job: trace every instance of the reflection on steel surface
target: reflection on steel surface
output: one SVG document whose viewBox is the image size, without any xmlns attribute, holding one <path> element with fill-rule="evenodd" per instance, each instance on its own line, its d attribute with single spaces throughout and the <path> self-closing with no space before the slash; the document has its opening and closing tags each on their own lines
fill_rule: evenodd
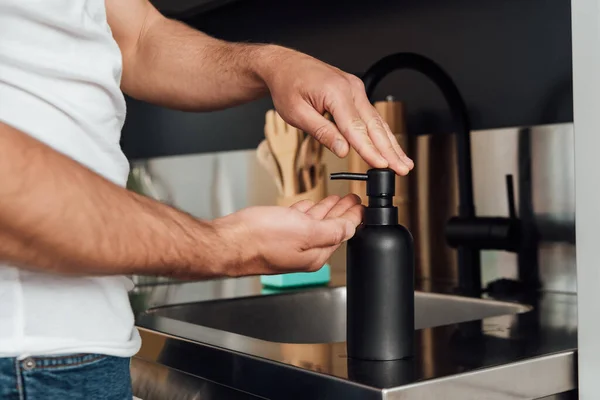
<svg viewBox="0 0 600 400">
<path fill-rule="evenodd" d="M 284 343 L 322 343 L 343 342 L 346 338 L 346 287 L 309 290 L 293 293 L 202 302 L 157 308 L 150 311 L 151 315 L 164 317 L 268 341 Z M 421 329 L 528 311 L 528 307 L 512 303 L 420 292 L 415 292 L 415 328 Z"/>
<path fill-rule="evenodd" d="M 501 315 L 473 321 L 417 330 L 417 357 L 412 360 L 380 363 L 358 362 L 346 359 L 345 342 L 325 343 L 282 343 L 260 339 L 194 324 L 192 314 L 199 311 L 211 314 L 215 309 L 209 304 L 218 304 L 219 295 L 205 295 L 211 283 L 188 284 L 187 290 L 172 286 L 171 293 L 186 292 L 179 300 L 192 301 L 187 310 L 194 310 L 185 321 L 158 315 L 159 311 L 142 314 L 138 320 L 144 344 L 138 357 L 184 371 L 190 374 L 266 398 L 304 399 L 337 398 L 392 399 L 450 398 L 471 399 L 533 399 L 576 389 L 575 356 L 576 338 L 576 297 L 568 294 L 544 294 L 526 301 L 532 308 L 523 312 L 506 316 Z M 288 298 L 306 300 L 308 304 L 315 305 L 300 294 L 264 295 L 265 299 Z M 252 292 L 247 283 L 239 287 L 239 296 L 260 295 L 260 286 Z M 339 298 L 344 289 L 332 288 L 305 292 L 316 296 L 320 291 L 329 291 Z M 298 322 L 287 321 L 294 326 L 310 325 L 306 315 L 290 312 L 303 320 Z M 194 291 L 210 306 L 203 307 L 189 297 Z M 315 308 L 307 317 L 319 321 L 327 319 Z M 335 334 L 325 334 L 321 338 L 333 338 Z M 312 330 L 302 328 L 305 335 Z M 177 306 L 159 309 L 174 310 Z M 325 323 L 324 327 L 328 329 L 333 325 Z M 171 305 L 178 301 L 172 297 Z"/>
</svg>

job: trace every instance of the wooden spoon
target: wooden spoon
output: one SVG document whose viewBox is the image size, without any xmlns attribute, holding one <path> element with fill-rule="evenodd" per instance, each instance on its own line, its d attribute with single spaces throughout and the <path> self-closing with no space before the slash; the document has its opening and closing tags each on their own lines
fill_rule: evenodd
<svg viewBox="0 0 600 400">
<path fill-rule="evenodd" d="M 308 171 L 306 167 L 309 156 L 309 144 L 312 137 L 310 136 L 306 136 L 301 143 L 300 148 L 297 159 L 296 165 L 297 175 L 301 178 L 301 182 L 303 185 L 305 191 L 310 190 L 313 186 L 310 176 L 310 171 Z"/>
<path fill-rule="evenodd" d="M 323 156 L 323 150 L 324 146 L 315 139 L 311 140 L 311 149 L 310 153 L 313 157 L 311 165 L 311 176 L 314 182 L 315 187 L 321 178 L 321 174 L 322 168 L 320 168 Z"/>
<path fill-rule="evenodd" d="M 295 171 L 295 166 L 296 158 L 299 146 L 299 130 L 289 125 L 277 114 L 275 110 L 269 110 L 266 115 L 265 131 L 265 135 L 269 143 L 269 146 L 280 168 L 282 177 L 283 190 L 284 196 L 292 196 L 296 194 L 298 189 L 297 177 Z"/>
<path fill-rule="evenodd" d="M 313 139 L 310 143 L 309 153 L 312 157 L 312 159 L 306 161 L 310 163 L 310 175 L 314 182 L 313 186 L 317 186 L 318 183 L 322 177 L 321 174 L 322 171 L 321 164 L 323 156 L 323 152 L 324 146 L 315 139 Z M 325 112 L 324 115 L 325 118 L 335 123 L 332 116 L 329 112 Z"/>
<path fill-rule="evenodd" d="M 265 138 L 259 145 L 257 149 L 257 158 L 259 162 L 263 167 L 269 174 L 273 179 L 278 190 L 280 194 L 283 194 L 283 189 L 280 170 L 278 165 L 269 147 L 269 144 Z"/>
<path fill-rule="evenodd" d="M 300 149 L 298 164 L 301 171 L 299 174 L 302 178 L 306 190 L 309 190 L 317 186 L 320 178 L 321 180 L 320 172 L 322 169 L 320 167 L 323 151 L 323 147 L 314 137 L 307 135 L 302 142 Z M 325 111 L 324 116 L 328 120 L 333 121 L 332 115 Z"/>
<path fill-rule="evenodd" d="M 317 140 L 312 137 L 307 137 L 305 141 L 307 147 L 305 160 L 303 168 L 303 180 L 310 182 L 310 187 L 315 187 L 321 178 L 320 173 L 321 168 L 320 167 L 323 151 L 323 147 Z M 303 141 L 303 145 L 305 144 Z"/>
</svg>

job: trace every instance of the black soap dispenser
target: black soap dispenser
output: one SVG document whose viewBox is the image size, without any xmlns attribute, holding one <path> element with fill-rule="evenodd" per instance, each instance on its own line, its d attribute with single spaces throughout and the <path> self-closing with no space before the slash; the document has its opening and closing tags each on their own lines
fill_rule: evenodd
<svg viewBox="0 0 600 400">
<path fill-rule="evenodd" d="M 366 180 L 366 192 L 369 200 L 363 223 L 357 230 L 355 236 L 347 242 L 347 353 L 350 358 L 365 360 L 396 360 L 412 357 L 414 353 L 414 257 L 413 240 L 409 231 L 398 223 L 398 209 L 392 205 L 395 191 L 395 173 L 390 169 L 369 169 L 366 174 L 348 173 L 331 173 L 331 179 Z"/>
</svg>

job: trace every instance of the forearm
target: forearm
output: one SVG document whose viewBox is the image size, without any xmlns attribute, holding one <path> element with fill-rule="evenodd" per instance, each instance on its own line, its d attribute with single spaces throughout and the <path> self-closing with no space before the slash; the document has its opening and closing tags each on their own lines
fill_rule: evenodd
<svg viewBox="0 0 600 400">
<path fill-rule="evenodd" d="M 100 275 L 115 274 L 155 274 L 184 277 L 192 275 L 211 277 L 225 273 L 228 252 L 221 237 L 210 223 L 201 222 L 186 214 L 160 203 L 118 187 L 83 166 L 19 131 L 0 123 L 0 175 L 4 178 L 0 190 L 0 260 L 26 268 L 60 273 Z"/>
<path fill-rule="evenodd" d="M 156 104 L 181 110 L 200 111 L 220 109 L 244 103 L 266 95 L 268 91 L 260 74 L 261 67 L 279 47 L 266 45 L 230 43 L 213 38 L 180 22 L 163 17 L 154 10 L 150 10 L 143 29 L 134 47 L 124 51 L 124 73 L 122 83 L 123 90 L 132 97 Z"/>
</svg>

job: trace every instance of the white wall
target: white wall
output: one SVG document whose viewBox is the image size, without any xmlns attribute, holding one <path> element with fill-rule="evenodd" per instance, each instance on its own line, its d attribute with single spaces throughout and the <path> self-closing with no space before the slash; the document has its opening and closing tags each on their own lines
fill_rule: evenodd
<svg viewBox="0 0 600 400">
<path fill-rule="evenodd" d="M 576 193 L 577 274 L 578 284 L 578 349 L 580 398 L 594 400 L 600 396 L 600 319 L 600 244 L 600 179 L 598 174 L 600 154 L 600 66 L 600 42 L 599 38 L 600 26 L 600 0 L 572 0 L 573 65 L 574 95 L 575 159 Z"/>
</svg>

